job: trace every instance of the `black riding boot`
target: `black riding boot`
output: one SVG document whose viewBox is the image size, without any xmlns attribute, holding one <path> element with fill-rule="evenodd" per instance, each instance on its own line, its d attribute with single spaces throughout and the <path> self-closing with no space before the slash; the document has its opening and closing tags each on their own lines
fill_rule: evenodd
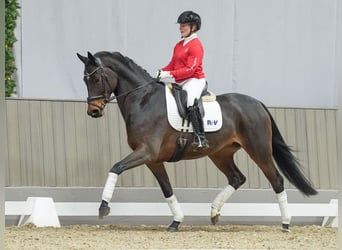
<svg viewBox="0 0 342 250">
<path fill-rule="evenodd" d="M 193 106 L 188 107 L 188 117 L 192 124 L 192 125 L 194 132 L 194 137 L 192 145 L 194 149 L 194 151 L 197 151 L 201 149 L 208 149 L 209 147 L 208 141 L 205 137 L 203 121 L 200 112 L 197 99 L 196 99 Z"/>
</svg>

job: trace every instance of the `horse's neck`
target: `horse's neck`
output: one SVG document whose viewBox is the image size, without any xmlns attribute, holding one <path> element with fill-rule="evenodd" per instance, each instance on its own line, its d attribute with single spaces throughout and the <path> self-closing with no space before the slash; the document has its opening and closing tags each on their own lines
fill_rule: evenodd
<svg viewBox="0 0 342 250">
<path fill-rule="evenodd" d="M 166 104 L 161 100 L 165 99 L 163 88 L 163 86 L 157 83 L 153 82 L 143 82 L 132 85 L 130 88 L 120 88 L 117 94 L 117 98 L 120 110 L 124 118 L 128 115 L 140 113 L 142 108 L 147 109 L 152 106 Z M 128 86 L 128 83 L 124 82 L 120 82 L 120 85 Z"/>
</svg>

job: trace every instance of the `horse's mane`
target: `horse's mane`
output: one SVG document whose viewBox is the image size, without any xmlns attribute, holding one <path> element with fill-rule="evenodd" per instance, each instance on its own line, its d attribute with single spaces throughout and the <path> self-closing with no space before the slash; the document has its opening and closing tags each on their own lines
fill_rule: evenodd
<svg viewBox="0 0 342 250">
<path fill-rule="evenodd" d="M 114 67 L 113 70 L 120 70 L 126 72 L 127 72 L 127 68 L 131 71 L 139 76 L 139 78 L 142 78 L 146 80 L 151 81 L 152 79 L 151 75 L 143 68 L 136 63 L 130 58 L 126 56 L 124 56 L 119 52 L 111 52 L 103 51 L 95 54 L 96 57 L 98 57 L 105 62 L 108 59 L 110 63 L 107 64 L 108 67 Z M 117 64 L 118 61 L 120 65 Z M 121 68 L 123 66 L 126 68 Z M 119 69 L 117 68 L 115 67 L 119 67 Z"/>
</svg>

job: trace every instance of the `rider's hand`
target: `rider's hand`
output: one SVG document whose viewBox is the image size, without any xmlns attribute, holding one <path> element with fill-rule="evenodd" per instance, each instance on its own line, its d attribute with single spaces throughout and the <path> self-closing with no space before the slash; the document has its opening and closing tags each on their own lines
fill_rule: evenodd
<svg viewBox="0 0 342 250">
<path fill-rule="evenodd" d="M 170 71 L 166 71 L 160 70 L 158 72 L 157 78 L 159 81 L 166 82 L 175 82 L 174 78 L 171 74 Z"/>
</svg>

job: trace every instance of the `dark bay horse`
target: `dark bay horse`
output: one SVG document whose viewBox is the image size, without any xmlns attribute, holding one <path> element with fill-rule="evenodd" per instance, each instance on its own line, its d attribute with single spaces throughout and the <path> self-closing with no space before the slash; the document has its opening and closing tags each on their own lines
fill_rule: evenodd
<svg viewBox="0 0 342 250">
<path fill-rule="evenodd" d="M 88 92 L 88 107 L 87 114 L 93 117 L 101 117 L 107 102 L 111 101 L 111 95 L 114 94 L 125 122 L 129 146 L 134 151 L 111 168 L 103 191 L 102 200 L 99 210 L 99 217 L 102 218 L 110 213 L 109 203 L 112 197 L 118 176 L 123 172 L 134 167 L 144 164 L 149 168 L 157 180 L 174 217 L 168 231 L 177 231 L 179 225 L 183 220 L 183 213 L 173 191 L 166 171 L 163 162 L 171 160 L 176 150 L 176 143 L 180 133 L 170 126 L 167 119 L 166 110 L 165 85 L 160 83 L 132 60 L 117 52 L 99 52 L 93 55 L 89 51 L 87 56 L 77 55 L 84 64 L 84 79 Z M 287 195 L 284 189 L 283 178 L 275 166 L 274 159 L 283 175 L 306 196 L 317 194 L 311 183 L 303 174 L 300 165 L 281 135 L 279 130 L 267 108 L 259 101 L 251 97 L 235 93 L 217 95 L 217 100 L 222 110 L 223 126 L 218 132 L 205 133 L 210 145 L 209 150 L 193 152 L 190 142 L 186 147 L 181 160 L 187 160 L 208 156 L 223 174 L 227 177 L 228 183 L 227 187 L 222 190 L 213 201 L 211 209 L 211 220 L 214 225 L 218 222 L 221 208 L 233 193 L 245 182 L 246 178 L 240 171 L 234 162 L 233 155 L 242 147 L 262 171 L 272 186 L 279 204 L 282 220 L 282 227 L 284 231 L 288 230 L 291 217 L 288 211 Z M 192 133 L 186 133 L 187 139 L 192 140 Z"/>
</svg>

